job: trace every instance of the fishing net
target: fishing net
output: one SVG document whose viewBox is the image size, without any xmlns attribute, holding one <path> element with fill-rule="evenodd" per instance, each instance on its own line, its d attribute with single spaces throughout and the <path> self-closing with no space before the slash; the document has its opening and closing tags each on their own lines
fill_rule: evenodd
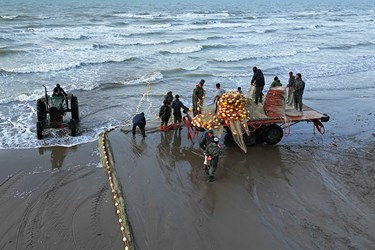
<svg viewBox="0 0 375 250">
<path fill-rule="evenodd" d="M 264 111 L 267 116 L 270 117 L 274 118 L 279 117 L 285 117 L 285 102 L 286 92 L 284 87 L 273 87 L 275 88 L 270 88 L 268 92 L 267 93 L 264 103 Z"/>
<path fill-rule="evenodd" d="M 247 121 L 250 116 L 250 112 L 247 108 L 248 99 L 242 94 L 234 92 L 223 93 L 217 104 L 217 111 L 215 114 L 212 110 L 202 114 L 195 116 L 192 120 L 192 124 L 193 126 L 216 130 L 216 132 L 221 134 L 223 130 L 223 125 L 229 127 L 232 133 L 234 139 L 240 148 L 246 152 L 247 150 L 243 140 L 243 133 L 249 133 L 248 130 Z"/>
</svg>

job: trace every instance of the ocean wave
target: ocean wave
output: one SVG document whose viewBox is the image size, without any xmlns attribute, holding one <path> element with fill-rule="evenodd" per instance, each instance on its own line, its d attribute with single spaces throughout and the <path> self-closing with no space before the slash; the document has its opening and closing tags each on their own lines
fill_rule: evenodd
<svg viewBox="0 0 375 250">
<path fill-rule="evenodd" d="M 77 34 L 78 35 L 70 36 L 71 37 L 65 36 L 54 36 L 50 37 L 53 39 L 60 40 L 67 40 L 65 41 L 74 40 L 87 40 L 91 38 L 91 37 L 87 35 L 83 35 Z"/>
<path fill-rule="evenodd" d="M 375 45 L 375 43 L 370 41 L 367 41 L 363 42 L 348 44 L 341 44 L 330 46 L 320 46 L 319 49 L 326 50 L 335 50 L 350 49 L 356 47 L 364 47 L 371 46 Z"/>
<path fill-rule="evenodd" d="M 0 19 L 8 20 L 12 20 L 18 17 L 16 16 L 18 15 L 2 15 L 1 17 L 0 15 Z"/>
<path fill-rule="evenodd" d="M 201 46 L 203 45 L 195 45 L 197 46 L 193 46 L 179 47 L 167 50 L 163 50 L 159 52 L 162 54 L 186 54 L 201 51 L 203 47 Z"/>
<path fill-rule="evenodd" d="M 277 50 L 271 50 L 265 53 L 260 53 L 258 52 L 250 55 L 234 53 L 227 53 L 222 57 L 216 57 L 211 60 L 214 62 L 239 62 L 247 60 L 267 59 L 272 58 L 277 58 L 288 57 L 296 55 L 300 53 L 311 53 L 319 51 L 319 48 L 315 47 L 310 47 L 312 48 L 305 48 L 297 50 L 287 50 L 283 51 Z"/>
<path fill-rule="evenodd" d="M 79 68 L 92 65 L 103 64 L 114 63 L 118 63 L 137 60 L 140 59 L 137 57 L 119 57 L 121 58 L 105 59 L 100 59 L 94 60 L 90 62 L 70 62 L 62 63 L 64 62 L 56 63 L 52 63 L 33 65 L 6 69 L 2 68 L 0 72 L 4 74 L 25 74 L 46 73 L 64 71 L 70 70 L 75 68 Z"/>
<path fill-rule="evenodd" d="M 3 56 L 11 55 L 16 54 L 26 53 L 25 51 L 19 50 L 10 49 L 4 48 L 0 48 L 0 57 Z"/>
<path fill-rule="evenodd" d="M 163 74 L 161 75 L 169 75 L 182 74 L 180 75 L 187 73 L 185 72 L 189 72 L 197 70 L 200 67 L 198 66 L 193 66 L 189 68 L 184 67 L 186 68 L 175 68 L 167 70 L 163 70 L 161 73 Z"/>
</svg>

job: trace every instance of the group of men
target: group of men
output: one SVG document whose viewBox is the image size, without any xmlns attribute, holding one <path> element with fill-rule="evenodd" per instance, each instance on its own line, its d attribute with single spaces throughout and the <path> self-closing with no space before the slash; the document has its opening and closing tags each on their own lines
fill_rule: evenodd
<svg viewBox="0 0 375 250">
<path fill-rule="evenodd" d="M 214 173 L 215 174 L 221 151 L 219 143 L 219 138 L 215 136 L 213 130 L 208 130 L 203 136 L 203 138 L 200 143 L 200 148 L 204 151 L 205 160 L 204 164 L 205 168 L 205 172 L 208 176 L 208 181 L 212 183 L 215 179 Z M 162 131 L 166 129 L 173 109 L 174 123 L 181 123 L 182 119 L 181 108 L 186 112 L 188 108 L 179 100 L 179 95 L 173 96 L 172 91 L 170 91 L 165 95 L 164 100 L 159 112 L 159 116 L 161 119 L 161 125 L 160 130 Z M 288 96 L 288 100 L 291 100 L 293 96 L 296 110 L 302 111 L 302 97 L 304 90 L 305 84 L 300 73 L 297 73 L 295 77 L 291 71 L 289 74 L 289 81 L 287 86 L 289 89 Z M 253 67 L 253 76 L 251 80 L 251 85 L 255 86 L 255 104 L 262 103 L 263 90 L 265 83 L 263 72 L 256 67 Z M 205 97 L 205 91 L 203 88 L 205 81 L 203 78 L 196 86 L 192 95 L 193 112 L 194 116 L 201 114 L 202 112 L 203 101 Z M 143 137 L 145 137 L 145 129 L 146 121 L 143 113 L 139 113 L 133 119 L 133 127 L 132 131 L 134 137 L 136 127 L 138 126 L 142 133 Z M 216 83 L 216 90 L 213 102 L 216 103 L 225 92 L 221 87 L 220 83 Z M 277 87 L 282 85 L 278 77 L 275 77 L 271 87 Z M 237 91 L 238 93 L 242 93 L 240 86 Z"/>
<path fill-rule="evenodd" d="M 302 79 L 302 75 L 298 72 L 294 77 L 293 72 L 289 72 L 289 79 L 287 87 L 288 89 L 288 94 L 287 103 L 293 105 L 294 103 L 294 107 L 302 113 L 303 105 L 302 98 L 304 91 L 305 83 Z M 256 67 L 253 67 L 253 76 L 251 82 L 252 85 L 255 86 L 255 104 L 262 103 L 263 90 L 265 83 L 264 76 L 262 71 Z M 277 87 L 282 86 L 280 81 L 276 75 L 273 82 L 272 81 L 271 87 Z"/>
<path fill-rule="evenodd" d="M 185 112 L 188 108 L 179 100 L 179 95 L 175 95 L 174 99 L 173 96 L 172 91 L 170 91 L 165 95 L 164 99 L 163 104 L 160 108 L 159 112 L 159 116 L 161 120 L 161 123 L 160 130 L 163 131 L 167 129 L 169 120 L 171 116 L 173 109 L 174 123 L 179 125 L 182 121 L 182 114 L 181 110 L 182 108 Z"/>
</svg>

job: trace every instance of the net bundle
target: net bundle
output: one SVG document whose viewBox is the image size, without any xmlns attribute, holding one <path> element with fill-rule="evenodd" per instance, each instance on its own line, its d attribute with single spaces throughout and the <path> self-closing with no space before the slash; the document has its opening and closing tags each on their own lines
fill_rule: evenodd
<svg viewBox="0 0 375 250">
<path fill-rule="evenodd" d="M 273 87 L 275 88 L 270 88 L 268 92 L 267 93 L 264 104 L 264 111 L 267 116 L 272 118 L 285 116 L 285 99 L 286 93 L 285 88 L 281 87 Z"/>
<path fill-rule="evenodd" d="M 243 131 L 248 132 L 247 120 L 250 119 L 250 110 L 246 109 L 248 100 L 243 94 L 233 92 L 229 92 L 223 94 L 220 98 L 217 104 L 217 110 L 216 115 L 214 112 L 210 112 L 196 116 L 192 120 L 192 125 L 197 127 L 201 127 L 207 129 L 219 129 L 222 125 L 226 126 L 230 128 L 234 139 L 240 147 L 242 149 L 246 152 L 246 147 L 243 142 Z"/>
</svg>

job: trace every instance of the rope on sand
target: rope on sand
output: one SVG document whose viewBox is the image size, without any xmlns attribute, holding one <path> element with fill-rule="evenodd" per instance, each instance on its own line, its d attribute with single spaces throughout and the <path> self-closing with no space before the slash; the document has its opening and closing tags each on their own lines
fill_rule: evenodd
<svg viewBox="0 0 375 250">
<path fill-rule="evenodd" d="M 102 132 L 99 137 L 98 144 L 102 165 L 108 177 L 109 183 L 111 190 L 118 220 L 119 223 L 125 250 L 134 250 L 135 248 L 133 238 L 129 221 L 127 218 L 124 197 L 122 189 L 117 176 L 113 157 L 112 152 L 108 138 L 108 133 L 113 130 L 121 126 L 129 125 L 132 118 L 139 112 L 142 102 L 146 98 L 149 104 L 149 112 L 151 109 L 152 104 L 149 99 L 148 94 L 151 88 L 151 84 L 147 82 L 146 92 L 142 96 L 133 115 L 122 123 L 111 127 Z"/>
<path fill-rule="evenodd" d="M 110 186 L 118 220 L 120 226 L 120 230 L 122 235 L 122 240 L 124 244 L 124 250 L 134 250 L 134 243 L 130 226 L 127 218 L 123 193 L 116 174 L 113 157 L 110 145 L 108 141 L 108 133 L 115 128 L 105 130 L 100 136 L 99 139 L 99 149 L 102 165 L 105 170 L 107 174 Z"/>
</svg>

